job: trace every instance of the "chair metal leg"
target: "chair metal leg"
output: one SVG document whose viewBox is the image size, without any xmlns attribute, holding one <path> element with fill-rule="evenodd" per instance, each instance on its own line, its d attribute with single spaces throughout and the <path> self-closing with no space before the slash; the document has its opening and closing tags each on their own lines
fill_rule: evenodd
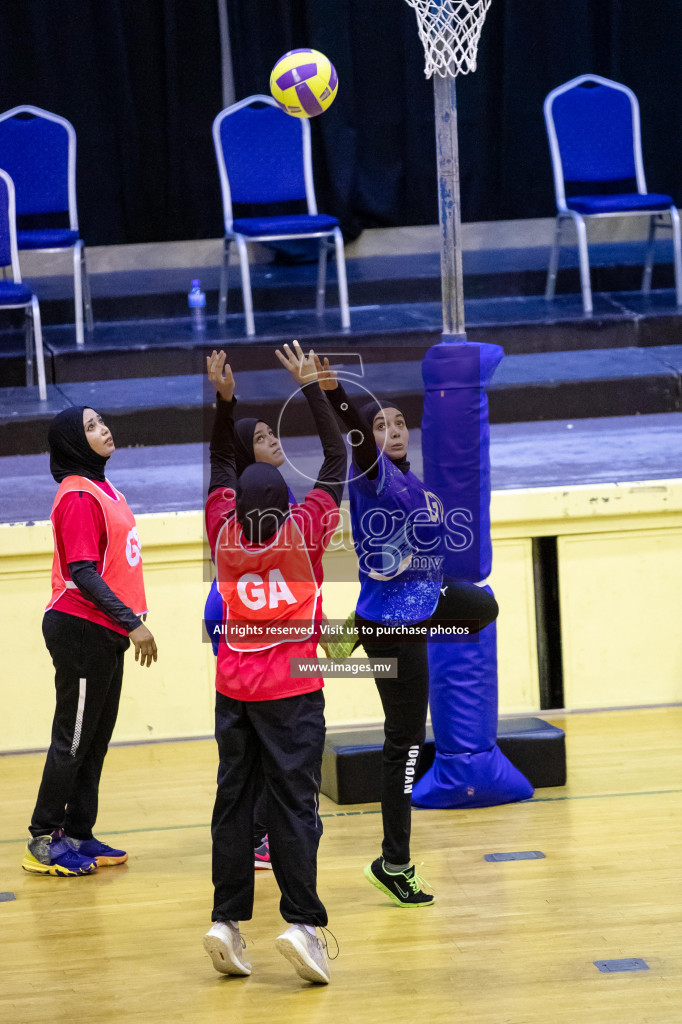
<svg viewBox="0 0 682 1024">
<path fill-rule="evenodd" d="M 554 239 L 551 251 L 545 290 L 545 300 L 550 301 L 554 299 L 556 287 L 556 281 L 558 270 L 559 256 L 563 223 L 563 218 L 557 217 L 555 220 Z"/>
<path fill-rule="evenodd" d="M 323 316 L 325 305 L 326 277 L 328 250 L 327 240 L 323 238 L 319 240 L 318 253 L 318 268 L 317 285 L 316 312 L 318 316 Z"/>
<path fill-rule="evenodd" d="M 223 247 L 223 255 L 220 276 L 219 299 L 218 311 L 219 323 L 224 324 L 227 312 L 227 301 L 229 282 L 229 265 L 231 242 L 229 238 L 224 238 Z"/>
<path fill-rule="evenodd" d="M 34 383 L 34 345 L 33 322 L 30 306 L 25 306 L 25 322 L 24 326 L 25 340 L 25 379 L 27 387 L 32 387 Z"/>
<path fill-rule="evenodd" d="M 342 328 L 346 329 L 350 329 L 350 315 L 347 283 L 344 246 L 342 234 L 340 228 L 334 228 L 334 238 L 336 254 L 338 287 L 341 315 L 341 320 Z"/>
<path fill-rule="evenodd" d="M 591 314 L 593 310 L 592 293 L 591 288 L 589 258 L 586 228 L 584 218 L 576 213 L 573 218 L 575 224 L 578 241 L 581 286 L 583 306 L 583 310 L 585 314 Z"/>
<path fill-rule="evenodd" d="M 76 342 L 78 346 L 84 345 L 83 312 L 83 304 L 82 283 L 80 270 L 81 252 L 83 245 L 82 239 L 75 244 L 73 251 L 74 273 L 74 296 L 75 316 Z"/>
<path fill-rule="evenodd" d="M 41 401 L 46 401 L 47 397 L 46 386 L 46 381 L 42 335 L 42 328 L 40 310 L 37 297 L 33 295 L 31 305 L 31 319 L 32 319 L 38 377 L 39 397 Z"/>
<path fill-rule="evenodd" d="M 247 336 L 251 336 L 255 335 L 255 325 L 253 311 L 252 297 L 248 256 L 246 242 L 243 236 L 238 235 L 236 239 L 240 265 L 242 287 L 243 301 L 246 323 L 246 332 Z"/>
<path fill-rule="evenodd" d="M 643 294 L 649 295 L 651 290 L 654 255 L 654 241 L 657 224 L 657 216 L 654 215 L 649 218 L 649 222 L 645 260 L 642 277 L 641 290 Z"/>
<path fill-rule="evenodd" d="M 94 323 L 92 307 L 91 292 L 89 277 L 87 272 L 85 246 L 83 245 L 81 249 L 80 264 L 80 274 L 81 278 L 86 330 L 91 334 L 94 328 Z"/>
<path fill-rule="evenodd" d="M 680 228 L 680 219 L 678 210 L 676 206 L 672 205 L 669 210 L 671 219 L 673 238 L 676 302 L 677 306 L 682 306 L 682 246 Z"/>
</svg>

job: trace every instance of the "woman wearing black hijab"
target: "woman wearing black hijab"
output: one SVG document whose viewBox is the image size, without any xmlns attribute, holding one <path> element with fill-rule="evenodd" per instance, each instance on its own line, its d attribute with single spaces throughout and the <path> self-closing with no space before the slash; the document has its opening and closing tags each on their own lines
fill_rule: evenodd
<svg viewBox="0 0 682 1024">
<path fill-rule="evenodd" d="M 257 417 L 244 417 L 234 422 L 232 439 L 234 463 L 237 479 L 241 478 L 247 468 L 256 465 L 269 465 L 279 469 L 286 460 L 278 437 L 266 421 Z M 254 869 L 259 870 L 272 868 L 269 847 L 265 790 L 262 786 L 260 796 L 256 802 L 254 825 Z M 204 617 L 210 632 L 213 625 L 222 623 L 224 612 L 223 601 L 214 578 L 205 606 Z M 223 441 L 223 433 L 220 429 L 215 435 L 212 445 L 212 457 L 220 456 L 219 448 Z M 298 503 L 291 489 L 287 487 L 289 504 L 292 508 Z M 219 641 L 213 636 L 212 643 L 214 654 L 218 655 Z M 325 427 L 323 422 L 322 429 L 324 434 Z M 311 393 L 305 393 L 309 399 Z"/>
<path fill-rule="evenodd" d="M 239 478 L 249 465 L 256 463 L 264 463 L 272 465 L 278 468 L 284 464 L 285 456 L 278 438 L 269 424 L 264 420 L 253 417 L 245 417 L 235 422 L 234 443 L 234 451 L 237 475 Z M 290 502 L 296 501 L 290 491 Z"/>
<path fill-rule="evenodd" d="M 55 546 L 52 574 L 52 595 L 43 620 L 43 634 L 55 668 L 56 705 L 51 739 L 22 867 L 29 872 L 54 876 L 86 875 L 99 867 L 126 862 L 126 851 L 113 849 L 93 836 L 101 771 L 116 720 L 123 673 L 123 657 L 132 639 L 140 664 L 149 666 L 158 657 L 154 638 L 141 619 L 146 613 L 140 546 L 134 517 L 124 498 L 105 478 L 105 466 L 115 447 L 111 433 L 97 413 L 89 407 L 71 408 L 59 413 L 49 426 L 50 471 L 59 486 L 51 512 Z"/>
<path fill-rule="evenodd" d="M 467 633 L 476 634 L 496 618 L 498 609 L 494 597 L 474 584 L 444 579 L 439 555 L 443 528 L 442 502 L 410 469 L 408 458 L 409 431 L 398 399 L 368 399 L 356 408 L 325 359 L 324 369 L 318 361 L 318 379 L 337 415 L 355 437 L 349 487 L 352 530 L 359 563 L 360 592 L 355 615 L 356 634 L 370 659 L 397 659 L 397 679 L 375 678 L 385 716 L 381 792 L 383 838 L 381 855 L 364 869 L 367 880 L 402 908 L 431 907 L 435 897 L 424 889 L 410 853 L 412 787 L 424 739 L 428 704 L 427 640 L 430 626 L 440 620 L 466 620 Z"/>
<path fill-rule="evenodd" d="M 234 449 L 231 455 L 234 461 L 237 478 L 241 477 L 246 468 L 257 463 L 268 464 L 278 468 L 285 462 L 285 456 L 278 438 L 268 423 L 256 417 L 244 417 L 233 424 L 233 435 Z M 212 625 L 222 623 L 223 603 L 214 578 L 205 606 L 204 617 L 210 635 L 212 635 Z M 221 442 L 219 433 L 218 440 L 213 443 L 213 458 L 225 457 L 217 449 Z M 292 491 L 288 488 L 289 504 L 296 505 L 296 499 Z M 213 652 L 217 656 L 218 651 L 218 639 L 212 639 Z M 269 867 L 269 862 L 261 863 L 256 855 L 256 867 Z"/>
<path fill-rule="evenodd" d="M 204 945 L 219 973 L 247 976 L 252 966 L 245 960 L 239 923 L 252 917 L 254 892 L 249 831 L 252 825 L 256 795 L 265 778 L 275 878 L 281 890 L 280 912 L 289 926 L 275 944 L 305 980 L 328 984 L 329 972 L 323 947 L 314 930 L 327 924 L 327 915 L 316 888 L 317 851 L 322 828 L 318 807 L 324 729 L 322 677 L 303 679 L 291 674 L 291 658 L 314 659 L 321 628 L 322 557 L 336 528 L 346 469 L 346 450 L 332 412 L 317 384 L 312 352 L 305 358 L 297 342 L 276 353 L 280 363 L 290 371 L 311 409 L 325 455 L 315 483 L 300 506 L 290 506 L 286 483 L 275 466 L 256 462 L 237 477 L 233 419 L 235 382 L 223 350 L 207 358 L 208 377 L 217 389 L 216 412 L 210 447 L 211 474 L 205 516 L 206 530 L 228 612 L 216 666 L 216 735 L 219 751 L 218 785 L 212 822 L 214 902 L 212 927 L 204 937 Z M 235 624 L 274 632 L 254 643 L 230 632 Z M 260 585 L 269 593 L 261 603 Z"/>
</svg>

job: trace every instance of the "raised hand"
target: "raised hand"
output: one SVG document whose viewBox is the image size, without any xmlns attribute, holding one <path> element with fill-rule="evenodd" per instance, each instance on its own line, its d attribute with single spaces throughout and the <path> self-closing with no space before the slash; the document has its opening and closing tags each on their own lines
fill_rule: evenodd
<svg viewBox="0 0 682 1024">
<path fill-rule="evenodd" d="M 317 370 L 315 364 L 315 355 L 312 348 L 305 357 L 298 340 L 292 342 L 294 352 L 286 342 L 283 346 L 284 354 L 277 348 L 276 355 L 283 367 L 289 370 L 299 384 L 308 384 L 317 379 Z"/>
<path fill-rule="evenodd" d="M 226 361 L 226 353 L 222 350 L 218 353 L 214 349 L 210 356 L 206 356 L 208 379 L 223 400 L 227 401 L 231 401 L 234 395 L 235 385 L 234 377 L 230 366 Z"/>
<path fill-rule="evenodd" d="M 314 354 L 314 358 L 318 382 L 322 390 L 335 390 L 338 386 L 337 378 L 338 374 L 336 370 L 329 369 L 329 361 L 327 357 L 324 358 L 324 366 L 321 362 L 318 356 Z"/>
</svg>

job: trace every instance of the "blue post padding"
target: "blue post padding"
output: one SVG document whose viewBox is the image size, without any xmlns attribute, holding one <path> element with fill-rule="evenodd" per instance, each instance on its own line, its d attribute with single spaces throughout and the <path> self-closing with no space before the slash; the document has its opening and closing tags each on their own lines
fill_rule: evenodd
<svg viewBox="0 0 682 1024">
<path fill-rule="evenodd" d="M 490 749 L 497 741 L 498 697 L 496 684 L 497 674 L 496 623 L 492 623 L 479 634 L 479 642 L 462 644 L 430 643 L 428 651 L 432 720 L 436 750 L 456 754 Z"/>
<path fill-rule="evenodd" d="M 463 581 L 477 582 L 489 576 L 492 563 L 492 549 L 490 537 L 490 479 L 488 402 L 485 389 L 504 354 L 500 346 L 465 342 L 453 344 L 440 342 L 427 351 L 422 364 L 425 393 L 422 427 L 424 480 L 442 499 L 446 514 L 444 553 L 444 575 Z"/>
<path fill-rule="evenodd" d="M 434 764 L 413 787 L 413 802 L 416 806 L 435 808 L 475 807 L 489 806 L 531 798 L 534 791 L 527 779 L 511 763 L 496 745 L 498 708 L 496 642 L 496 624 L 492 623 L 479 634 L 479 643 L 463 644 L 431 643 L 429 649 L 430 704 L 436 751 Z"/>
<path fill-rule="evenodd" d="M 489 575 L 493 561 L 490 533 L 490 471 L 488 405 L 485 389 L 504 353 L 499 346 L 465 342 L 435 344 L 425 355 L 422 369 L 425 386 L 422 438 L 425 483 L 442 497 L 446 518 L 444 537 L 444 576 L 478 583 Z M 478 643 L 429 643 L 430 704 L 436 751 L 434 764 L 413 788 L 413 803 L 421 807 L 442 808 L 490 806 L 531 797 L 534 789 L 497 747 L 497 678 L 496 627 L 494 622 L 479 634 Z"/>
</svg>

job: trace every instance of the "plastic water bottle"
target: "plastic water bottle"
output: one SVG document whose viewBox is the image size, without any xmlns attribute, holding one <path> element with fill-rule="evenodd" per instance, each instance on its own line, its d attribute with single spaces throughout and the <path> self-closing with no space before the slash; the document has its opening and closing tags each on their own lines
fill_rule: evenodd
<svg viewBox="0 0 682 1024">
<path fill-rule="evenodd" d="M 201 290 L 200 279 L 193 279 L 191 283 L 192 287 L 188 295 L 188 305 L 191 312 L 192 324 L 194 331 L 204 331 L 206 327 L 205 309 L 206 305 L 206 294 Z"/>
</svg>

